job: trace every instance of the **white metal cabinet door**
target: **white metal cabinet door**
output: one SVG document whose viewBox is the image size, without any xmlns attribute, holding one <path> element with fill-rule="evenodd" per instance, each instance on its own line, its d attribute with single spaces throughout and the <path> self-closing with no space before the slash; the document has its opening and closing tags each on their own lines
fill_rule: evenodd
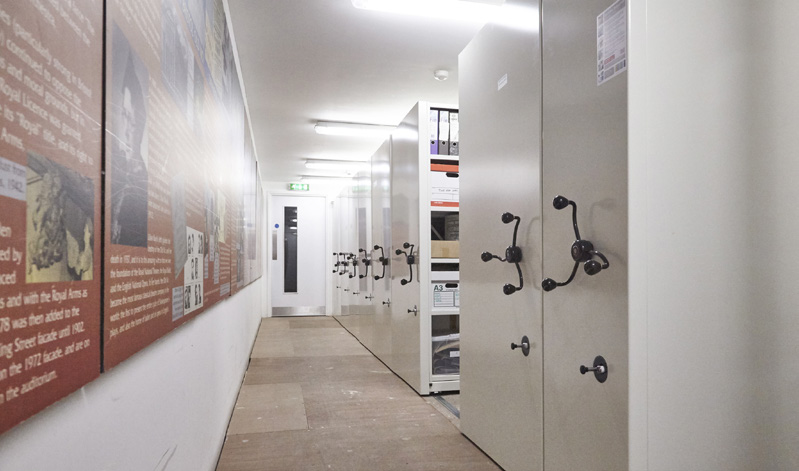
<svg viewBox="0 0 799 471">
<path fill-rule="evenodd" d="M 372 239 L 371 226 L 372 222 L 371 205 L 371 171 L 365 171 L 358 174 L 355 188 L 357 204 L 357 258 L 359 262 L 358 279 L 357 311 L 358 317 L 358 340 L 371 351 L 373 345 L 373 334 L 374 311 L 373 300 L 373 267 L 371 263 L 371 243 Z"/>
<path fill-rule="evenodd" d="M 354 179 L 349 182 L 346 190 L 347 224 L 346 242 L 343 251 L 347 266 L 347 273 L 345 279 L 344 297 L 347 303 L 347 316 L 342 316 L 339 320 L 343 326 L 357 338 L 362 338 L 360 314 L 362 310 L 360 282 L 359 277 L 362 273 L 363 266 L 358 252 L 359 240 L 359 228 L 360 220 L 358 190 L 358 180 Z"/>
<path fill-rule="evenodd" d="M 621 470 L 627 468 L 628 450 L 627 214 L 627 73 L 621 72 L 601 85 L 597 85 L 598 56 L 597 47 L 597 16 L 613 4 L 615 0 L 542 0 L 543 92 L 543 274 L 559 282 L 565 282 L 574 267 L 571 245 L 575 240 L 571 206 L 558 210 L 553 207 L 554 196 L 561 195 L 576 203 L 579 233 L 609 259 L 610 267 L 592 276 L 586 275 L 581 262 L 573 282 L 543 294 L 544 333 L 545 470 Z M 600 384 L 591 372 L 582 376 L 580 366 L 592 367 L 595 356 L 605 357 L 610 368 L 606 382 Z M 616 30 L 603 39 L 609 41 Z M 626 17 L 622 16 L 622 26 L 626 25 Z"/>
<path fill-rule="evenodd" d="M 430 386 L 421 380 L 420 337 L 420 288 L 419 265 L 420 231 L 419 226 L 420 216 L 419 115 L 419 104 L 417 104 L 402 121 L 393 135 L 392 140 L 391 210 L 392 216 L 391 280 L 392 302 L 391 306 L 392 326 L 392 351 L 387 365 L 418 392 L 426 395 Z M 405 243 L 412 244 L 417 261 L 412 265 L 407 265 L 405 255 L 396 255 L 395 250 L 399 249 L 408 252 L 411 248 L 402 248 Z M 402 280 L 410 280 L 411 269 L 413 273 L 413 280 L 403 285 Z"/>
<path fill-rule="evenodd" d="M 374 297 L 373 302 L 374 317 L 373 326 L 373 344 L 371 350 L 378 358 L 383 359 L 388 355 L 391 350 L 390 304 L 391 296 L 391 263 L 384 267 L 379 260 L 381 256 L 391 260 L 391 181 L 390 161 L 391 143 L 390 137 L 372 157 L 372 190 L 371 194 L 372 224 L 372 268 Z M 375 244 L 380 249 L 374 249 Z M 374 275 L 380 279 L 374 279 Z"/>
<path fill-rule="evenodd" d="M 460 144 L 460 176 L 461 198 L 460 222 L 461 330 L 461 431 L 506 470 L 542 470 L 543 460 L 541 289 L 541 185 L 540 176 L 541 124 L 541 76 L 538 1 L 510 1 L 503 8 L 514 16 L 517 24 L 525 24 L 525 28 L 519 29 L 496 25 L 487 25 L 459 56 Z M 520 286 L 516 265 L 493 260 L 484 263 L 480 256 L 485 250 L 504 258 L 506 246 L 511 245 L 515 223 L 503 224 L 501 217 L 506 211 L 520 217 L 517 245 L 522 249 L 521 265 L 524 282 L 522 289 L 510 295 L 503 294 L 505 283 Z M 528 357 L 520 349 L 512 350 L 511 343 L 520 344 L 524 335 L 532 345 Z"/>
<path fill-rule="evenodd" d="M 339 287 L 340 299 L 340 312 L 342 316 L 350 315 L 350 284 L 348 276 L 351 270 L 349 263 L 346 259 L 349 245 L 349 224 L 350 226 L 348 189 L 344 189 L 338 199 L 339 203 L 338 207 L 339 213 L 339 243 L 337 248 L 340 264 L 340 269 L 337 275 L 338 276 L 337 285 Z"/>
</svg>

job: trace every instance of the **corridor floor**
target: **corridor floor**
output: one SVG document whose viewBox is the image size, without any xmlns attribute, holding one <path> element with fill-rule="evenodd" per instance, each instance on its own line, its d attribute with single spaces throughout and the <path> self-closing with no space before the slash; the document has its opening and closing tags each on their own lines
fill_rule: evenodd
<svg viewBox="0 0 799 471">
<path fill-rule="evenodd" d="M 499 470 L 497 466 L 459 432 L 453 423 L 390 371 L 331 317 L 307 317 L 303 318 L 269 318 L 263 320 L 230 424 L 217 471 L 240 470 L 312 471 L 316 470 L 369 471 L 414 470 Z"/>
</svg>

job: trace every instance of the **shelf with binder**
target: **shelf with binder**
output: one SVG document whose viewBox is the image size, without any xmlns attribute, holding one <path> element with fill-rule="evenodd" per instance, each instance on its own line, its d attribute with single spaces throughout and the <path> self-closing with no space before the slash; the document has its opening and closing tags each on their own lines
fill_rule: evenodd
<svg viewBox="0 0 799 471">
<path fill-rule="evenodd" d="M 392 135 L 372 157 L 371 186 L 371 240 L 368 245 L 370 258 L 372 282 L 368 305 L 342 303 L 342 324 L 382 361 L 421 395 L 459 389 L 459 260 L 458 223 L 459 208 L 457 108 L 449 105 L 439 106 L 420 101 L 405 117 Z M 362 233 L 363 229 L 358 223 L 361 212 L 348 211 L 350 231 Z M 342 240 L 361 240 L 354 235 L 343 235 Z M 359 266 L 359 275 L 366 272 L 363 266 Z M 361 244 L 347 251 L 361 250 Z"/>
<path fill-rule="evenodd" d="M 456 294 L 459 281 L 459 264 L 456 240 L 457 234 L 457 225 L 450 224 L 448 238 L 446 222 L 458 214 L 458 143 L 452 142 L 453 119 L 457 130 L 457 107 L 419 102 L 404 118 L 392 138 L 392 307 L 392 322 L 396 325 L 392 348 L 396 352 L 384 361 L 420 394 L 460 389 L 457 371 L 452 365 L 458 362 L 459 350 L 453 350 L 453 346 L 434 342 L 453 340 L 452 335 L 459 335 L 457 318 L 459 298 Z M 434 353 L 438 362 L 446 364 L 446 368 L 433 370 Z"/>
</svg>

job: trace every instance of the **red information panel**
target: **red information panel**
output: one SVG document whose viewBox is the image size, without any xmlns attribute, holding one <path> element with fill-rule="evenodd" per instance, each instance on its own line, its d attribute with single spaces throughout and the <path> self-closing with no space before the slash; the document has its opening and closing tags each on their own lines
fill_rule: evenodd
<svg viewBox="0 0 799 471">
<path fill-rule="evenodd" d="M 102 65 L 102 0 L 74 0 L 69 2 L 29 1 L 0 2 L 0 382 L 0 434 L 100 375 L 100 323 L 101 271 L 100 246 Z"/>
<path fill-rule="evenodd" d="M 222 1 L 152 0 L 131 1 L 115 0 L 108 2 L 106 49 L 106 151 L 104 367 L 109 369 L 233 292 L 238 285 L 239 229 L 241 174 L 235 172 L 244 154 L 244 108 Z"/>
</svg>

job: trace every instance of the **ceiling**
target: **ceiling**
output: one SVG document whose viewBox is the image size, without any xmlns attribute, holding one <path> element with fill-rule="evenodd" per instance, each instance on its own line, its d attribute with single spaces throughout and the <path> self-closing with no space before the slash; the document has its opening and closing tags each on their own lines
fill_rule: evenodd
<svg viewBox="0 0 799 471">
<path fill-rule="evenodd" d="M 239 59 L 257 152 L 264 182 L 298 181 L 300 175 L 325 174 L 303 167 L 307 158 L 333 158 L 349 160 L 367 160 L 386 138 L 369 138 L 317 135 L 312 128 L 318 120 L 397 125 L 418 100 L 444 104 L 457 104 L 458 90 L 457 56 L 481 28 L 480 24 L 433 19 L 356 9 L 349 0 L 228 0 L 230 17 Z M 450 74 L 447 81 L 436 81 L 433 74 L 436 69 L 447 69 Z"/>
</svg>

